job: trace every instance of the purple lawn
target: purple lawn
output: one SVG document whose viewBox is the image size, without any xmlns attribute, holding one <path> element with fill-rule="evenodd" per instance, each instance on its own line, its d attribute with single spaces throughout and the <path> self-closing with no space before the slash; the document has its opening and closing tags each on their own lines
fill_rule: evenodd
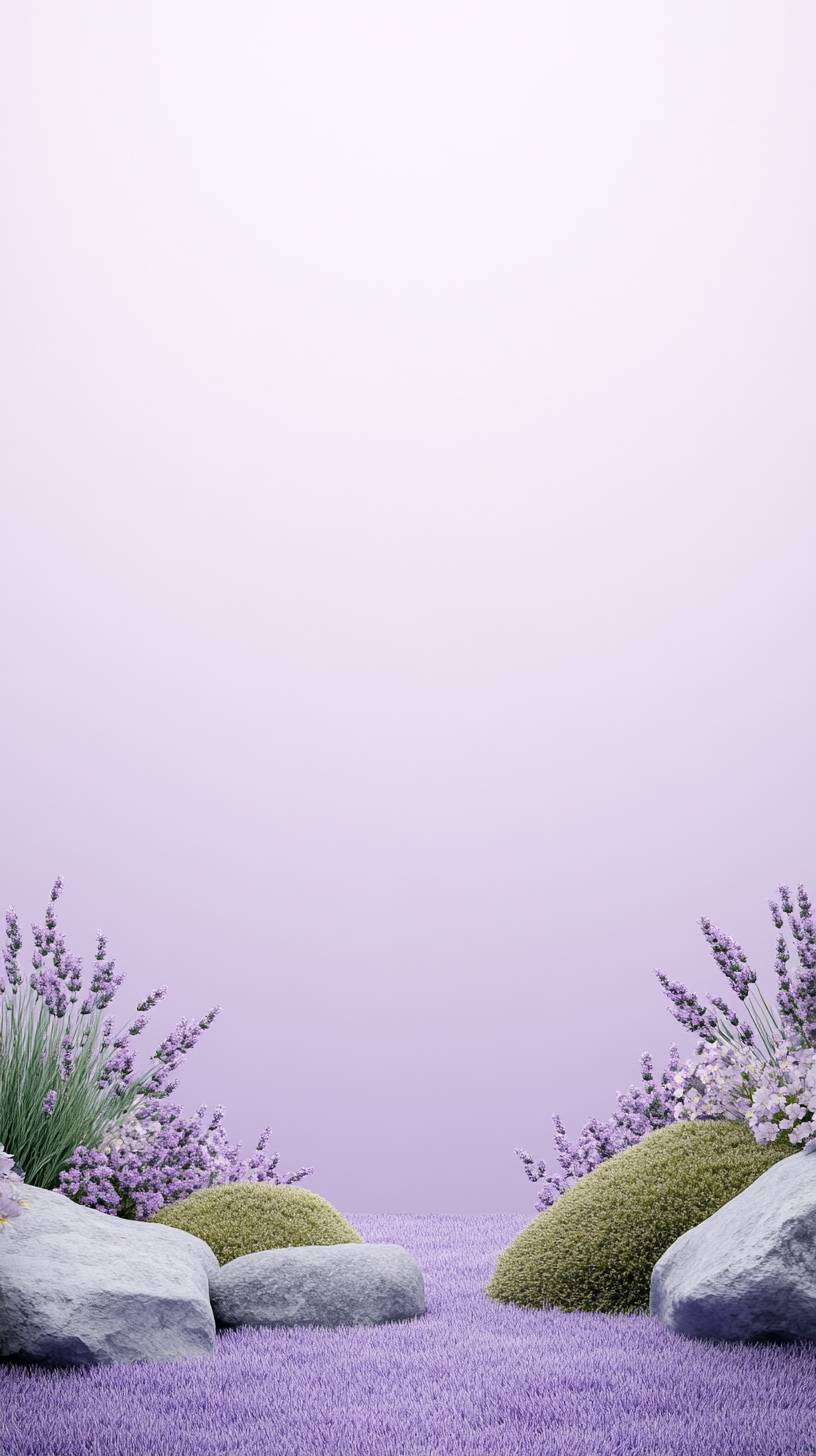
<svg viewBox="0 0 816 1456">
<path fill-rule="evenodd" d="M 220 1337 L 214 1359 L 182 1365 L 149 1365 L 52 1372 L 5 1366 L 0 1372 L 0 1450 L 4 1456 L 373 1456 L 649 1456 L 803 1456 L 816 1450 L 816 1349 L 806 1346 L 727 1346 L 688 1342 L 670 1335 L 648 1318 L 535 1313 L 495 1304 L 481 1292 L 498 1254 L 526 1221 L 523 1217 L 410 1217 L 379 1215 L 354 1220 L 366 1240 L 400 1242 L 415 1253 L 425 1270 L 429 1310 L 420 1321 L 368 1329 L 233 1332 Z"/>
</svg>

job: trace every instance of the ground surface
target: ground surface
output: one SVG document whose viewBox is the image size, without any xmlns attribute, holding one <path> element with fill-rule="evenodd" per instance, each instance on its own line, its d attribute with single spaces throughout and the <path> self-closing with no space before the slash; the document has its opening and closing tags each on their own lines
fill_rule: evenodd
<svg viewBox="0 0 816 1456">
<path fill-rule="evenodd" d="M 688 1342 L 668 1334 L 648 1318 L 533 1312 L 494 1304 L 481 1292 L 499 1252 L 523 1226 L 524 1217 L 425 1218 L 384 1216 L 351 1219 L 367 1240 L 400 1242 L 415 1253 L 425 1270 L 429 1309 L 426 1318 L 410 1323 L 365 1329 L 232 1332 L 220 1337 L 214 1359 L 183 1365 L 159 1365 L 48 1372 L 21 1367 L 0 1367 L 0 1451 L 3 1456 L 731 1456 L 816 1456 L 816 1350 L 806 1346 L 731 1347 Z"/>
</svg>

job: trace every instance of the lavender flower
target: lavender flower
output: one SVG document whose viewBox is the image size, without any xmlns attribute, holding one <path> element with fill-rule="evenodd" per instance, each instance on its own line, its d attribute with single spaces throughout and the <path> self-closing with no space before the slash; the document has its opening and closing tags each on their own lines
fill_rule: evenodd
<svg viewBox="0 0 816 1456">
<path fill-rule="evenodd" d="M 717 1038 L 718 1020 L 683 983 L 671 982 L 662 971 L 657 970 L 655 974 L 671 1003 L 674 1016 L 686 1029 L 700 1036 L 703 1040 L 712 1041 Z"/>
<path fill-rule="evenodd" d="M 0 995 L 5 991 L 7 982 L 13 993 L 22 985 L 23 978 L 17 961 L 17 957 L 22 946 L 18 919 L 12 907 L 5 913 L 6 933 L 6 943 L 3 952 L 4 971 L 5 975 L 0 988 Z"/>
<path fill-rule="evenodd" d="M 153 1071 L 152 1088 L 156 1095 L 167 1095 L 169 1089 L 166 1078 L 179 1064 L 185 1055 L 195 1046 L 201 1035 L 212 1023 L 215 1017 L 220 1011 L 220 1006 L 215 1006 L 198 1022 L 191 1022 L 184 1017 L 154 1052 L 153 1060 L 161 1065 Z"/>
<path fill-rule="evenodd" d="M 62 1081 L 67 1081 L 71 1074 L 73 1068 L 74 1058 L 74 1043 L 71 1037 L 65 1036 L 62 1041 L 60 1050 L 59 1069 L 59 1076 Z"/>
<path fill-rule="evenodd" d="M 738 944 L 712 924 L 708 918 L 702 916 L 700 923 L 715 960 L 725 976 L 729 981 L 740 1000 L 745 1000 L 752 984 L 756 981 L 756 974 L 748 964 L 746 955 Z"/>
<path fill-rule="evenodd" d="M 41 1105 L 41 1112 L 43 1117 L 50 1117 L 53 1113 L 55 1109 L 57 1101 L 57 1091 L 53 1089 L 46 1094 Z"/>
<path fill-rule="evenodd" d="M 90 983 L 90 989 L 94 999 L 95 1010 L 105 1009 L 113 999 L 116 991 L 124 979 L 121 973 L 114 975 L 115 961 L 110 959 L 104 965 L 99 965 L 94 973 Z M 100 936 L 100 943 L 104 940 Z"/>
<path fill-rule="evenodd" d="M 152 991 L 143 1001 L 137 1004 L 136 1012 L 143 1013 L 152 1010 L 155 1006 L 167 993 L 167 986 L 160 986 Z"/>
<path fill-rule="evenodd" d="M 75 1003 L 81 991 L 82 983 L 82 964 L 80 958 L 67 956 L 64 964 L 66 987 L 71 1004 Z"/>
<path fill-rule="evenodd" d="M 796 1011 L 804 1038 L 808 1044 L 816 1043 L 816 926 L 813 921 L 810 901 L 802 885 L 797 890 L 797 906 L 799 910 L 799 918 L 794 914 L 789 891 L 782 897 L 782 909 L 788 915 L 800 969 L 793 993 Z"/>
<path fill-rule="evenodd" d="M 295 1184 L 314 1170 L 308 1167 L 282 1176 L 277 1173 L 278 1155 L 265 1151 L 271 1130 L 266 1127 L 250 1159 L 242 1159 L 239 1145 L 230 1142 L 223 1128 L 223 1109 L 218 1106 L 208 1119 L 206 1106 L 199 1107 L 193 1117 L 186 1116 L 178 1105 L 157 1099 L 145 1102 L 102 1148 L 94 1150 L 79 1146 L 60 1178 L 60 1190 L 76 1201 L 109 1212 L 144 1220 L 166 1203 L 174 1202 L 212 1184 L 239 1181 L 262 1181 L 280 1184 Z"/>
<path fill-rule="evenodd" d="M 60 1173 L 59 1190 L 70 1197 L 102 1211 L 114 1213 L 118 1210 L 121 1199 L 114 1182 L 106 1154 L 101 1151 L 79 1146 L 74 1152 L 67 1170 Z"/>
<path fill-rule="evenodd" d="M 520 1149 L 516 1149 L 529 1181 L 541 1184 L 536 1207 L 541 1211 L 551 1206 L 565 1190 L 610 1157 L 639 1141 L 646 1133 L 675 1120 L 675 1077 L 680 1065 L 678 1047 L 671 1046 L 667 1068 L 656 1083 L 651 1056 L 644 1054 L 641 1059 L 641 1083 L 617 1094 L 615 1111 L 605 1123 L 593 1118 L 582 1128 L 575 1142 L 570 1143 L 560 1117 L 555 1113 L 553 1141 L 560 1173 L 548 1171 L 545 1163 Z"/>
</svg>

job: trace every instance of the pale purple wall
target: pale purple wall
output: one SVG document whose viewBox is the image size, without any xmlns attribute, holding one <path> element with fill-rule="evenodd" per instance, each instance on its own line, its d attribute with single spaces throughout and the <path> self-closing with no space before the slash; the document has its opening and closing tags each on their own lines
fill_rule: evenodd
<svg viewBox="0 0 816 1456">
<path fill-rule="evenodd" d="M 226 1103 L 229 1125 L 246 1138 L 270 1119 L 285 1162 L 314 1161 L 314 1186 L 348 1210 L 521 1210 L 535 1199 L 511 1148 L 549 1149 L 549 1113 L 604 1114 L 646 1045 L 662 1054 L 673 1028 L 650 972 L 656 963 L 710 991 L 717 982 L 695 920 L 707 912 L 770 966 L 773 936 L 764 902 L 781 878 L 816 882 L 814 858 L 814 212 L 812 174 L 816 13 L 808 3 L 409 3 L 55 3 L 6 7 L 0 55 L 2 122 L 2 814 L 0 896 L 33 919 L 57 871 L 66 878 L 63 922 L 78 950 L 103 926 L 129 978 L 130 1001 L 158 980 L 172 987 L 157 1028 L 219 1000 L 225 1010 L 189 1063 L 184 1100 Z"/>
</svg>

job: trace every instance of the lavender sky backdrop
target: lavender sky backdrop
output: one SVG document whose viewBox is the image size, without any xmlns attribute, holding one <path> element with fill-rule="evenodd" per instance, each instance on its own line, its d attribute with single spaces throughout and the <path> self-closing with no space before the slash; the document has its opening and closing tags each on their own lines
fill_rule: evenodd
<svg viewBox="0 0 816 1456">
<path fill-rule="evenodd" d="M 513 1146 L 547 1154 L 553 1108 L 574 1128 L 635 1076 L 642 1048 L 662 1056 L 675 1029 L 652 975 L 655 965 L 710 992 L 718 982 L 696 922 L 707 913 L 771 971 L 773 934 L 765 903 L 781 878 L 816 885 L 813 836 L 814 204 L 811 186 L 816 12 L 808 3 L 404 3 L 34 3 L 2 6 L 2 566 L 0 578 L 3 648 L 1 897 L 28 921 L 41 915 L 54 875 L 65 876 L 62 926 L 89 959 L 100 926 L 127 977 L 122 1011 L 156 981 L 171 986 L 155 1030 L 221 1001 L 224 1012 L 191 1057 L 180 1090 L 187 1105 L 225 1103 L 229 1128 L 248 1140 L 269 1120 L 285 1165 L 315 1163 L 313 1186 L 346 1210 L 501 1211 L 534 1205 Z"/>
</svg>

